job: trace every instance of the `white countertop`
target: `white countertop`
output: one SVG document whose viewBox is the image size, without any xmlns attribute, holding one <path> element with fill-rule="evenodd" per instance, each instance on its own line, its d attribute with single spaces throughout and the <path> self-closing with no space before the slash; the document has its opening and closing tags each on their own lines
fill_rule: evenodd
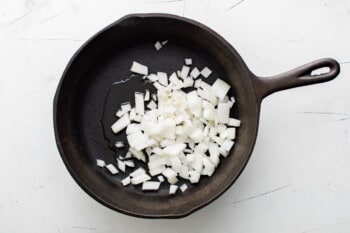
<svg viewBox="0 0 350 233">
<path fill-rule="evenodd" d="M 54 233 L 96 232 L 161 233 L 195 232 L 294 233 L 350 233 L 350 1 L 346 0 L 264 0 L 222 0 L 218 1 L 200 0 L 108 0 L 102 1 L 84 0 L 19 0 L 15 1 L 1 0 L 0 5 L 0 131 L 0 232 L 9 233 L 19 232 Z M 71 177 L 62 162 L 55 144 L 52 119 L 53 97 L 59 80 L 67 62 L 80 45 L 100 29 L 129 13 L 162 12 L 180 15 L 200 21 L 218 32 L 236 48 L 252 71 L 258 75 L 267 76 L 279 73 L 319 58 L 332 57 L 341 62 L 341 73 L 336 80 L 322 84 L 288 90 L 271 95 L 263 101 L 257 142 L 249 163 L 237 181 L 225 194 L 208 206 L 185 218 L 177 220 L 151 220 L 134 218 L 113 211 L 101 205 L 84 193 Z"/>
</svg>

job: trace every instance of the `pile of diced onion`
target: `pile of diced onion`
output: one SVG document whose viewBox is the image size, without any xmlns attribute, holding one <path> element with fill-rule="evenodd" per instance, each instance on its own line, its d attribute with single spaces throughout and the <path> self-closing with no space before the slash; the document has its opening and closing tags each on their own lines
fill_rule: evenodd
<svg viewBox="0 0 350 233">
<path fill-rule="evenodd" d="M 117 157 L 117 167 L 112 164 L 107 164 L 101 159 L 97 159 L 97 166 L 106 168 L 113 175 L 122 172 L 127 176 L 120 182 L 125 186 L 142 184 L 142 190 L 158 190 L 162 182 L 168 183 L 169 189 L 169 194 L 175 194 L 179 187 L 178 182 L 180 178 L 192 183 L 199 183 L 201 176 L 212 176 L 220 162 L 221 157 L 227 157 L 234 144 L 234 140 L 236 136 L 236 128 L 240 126 L 241 121 L 230 116 L 230 112 L 235 102 L 235 98 L 226 96 L 230 87 L 225 81 L 218 79 L 211 85 L 204 81 L 213 73 L 207 66 L 200 70 L 196 67 L 191 67 L 193 59 L 187 58 L 181 70 L 173 73 L 168 77 L 168 73 L 160 72 L 153 74 L 148 74 L 148 67 L 134 61 L 131 67 L 131 72 L 143 75 L 139 77 L 151 82 L 156 90 L 155 94 L 146 89 L 145 93 L 135 92 L 134 107 L 129 103 L 123 103 L 115 115 L 119 118 L 111 127 L 112 131 L 117 134 L 126 129 L 129 150 L 126 155 Z M 145 163 L 147 169 L 135 167 L 134 158 Z M 114 146 L 121 148 L 125 147 L 125 142 L 119 141 Z M 187 188 L 186 182 L 179 186 L 183 193 Z M 155 46 L 158 51 L 164 43 L 157 42 Z M 132 172 L 126 174 L 126 167 L 133 168 Z M 191 90 L 185 92 L 184 88 Z"/>
</svg>

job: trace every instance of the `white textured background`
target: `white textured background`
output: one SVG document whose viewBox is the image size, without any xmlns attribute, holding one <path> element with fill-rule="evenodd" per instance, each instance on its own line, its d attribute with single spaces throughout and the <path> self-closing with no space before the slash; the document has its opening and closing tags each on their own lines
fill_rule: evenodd
<svg viewBox="0 0 350 233">
<path fill-rule="evenodd" d="M 102 1 L 84 0 L 0 0 L 0 223 L 0 232 L 8 233 L 21 232 L 58 232 L 127 232 L 158 233 L 198 232 L 291 233 L 350 233 L 350 14 L 350 1 L 346 0 L 229 0 L 106 0 Z M 259 75 L 273 75 L 318 58 L 333 57 L 341 63 L 341 75 L 335 80 L 328 83 L 284 91 L 270 96 L 263 102 L 260 126 L 256 147 L 246 168 L 235 184 L 215 202 L 186 218 L 177 220 L 148 220 L 129 217 L 110 210 L 99 204 L 82 191 L 69 175 L 61 160 L 55 145 L 52 117 L 52 103 L 55 90 L 67 62 L 80 45 L 96 32 L 126 14 L 139 12 L 162 12 L 180 15 L 197 20 L 211 27 L 229 41 L 242 56 L 252 71 Z"/>
</svg>

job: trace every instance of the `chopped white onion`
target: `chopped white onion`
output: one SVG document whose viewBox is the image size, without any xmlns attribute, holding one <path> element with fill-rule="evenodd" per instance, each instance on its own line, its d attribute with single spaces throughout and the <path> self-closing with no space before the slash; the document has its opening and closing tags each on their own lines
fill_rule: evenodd
<svg viewBox="0 0 350 233">
<path fill-rule="evenodd" d="M 128 102 L 124 103 L 122 103 L 121 106 L 121 110 L 126 113 L 127 111 L 128 113 L 131 109 L 131 104 Z"/>
<path fill-rule="evenodd" d="M 218 103 L 217 114 L 217 118 L 219 123 L 227 124 L 229 122 L 230 114 L 230 108 L 231 108 L 229 103 Z"/>
<path fill-rule="evenodd" d="M 136 114 L 143 115 L 144 113 L 144 97 L 143 93 L 136 92 L 135 95 L 135 106 Z"/>
<path fill-rule="evenodd" d="M 150 169 L 149 172 L 151 175 L 152 176 L 158 175 L 163 173 L 166 168 L 165 165 L 162 165 L 153 169 Z"/>
<path fill-rule="evenodd" d="M 188 188 L 187 184 L 183 184 L 180 186 L 180 190 L 183 192 L 185 192 Z"/>
<path fill-rule="evenodd" d="M 162 175 L 158 175 L 160 176 L 157 176 L 157 178 L 160 182 L 164 182 L 165 180 L 163 176 Z"/>
<path fill-rule="evenodd" d="M 213 83 L 212 88 L 213 92 L 217 95 L 217 97 L 221 100 L 226 96 L 230 88 L 230 87 L 226 82 L 221 79 L 215 79 L 217 80 Z"/>
<path fill-rule="evenodd" d="M 152 109 L 156 109 L 157 107 L 157 105 L 152 99 L 147 106 L 147 108 Z"/>
<path fill-rule="evenodd" d="M 166 86 L 168 85 L 168 81 L 167 74 L 163 72 L 157 72 L 158 80 L 158 81 L 161 85 Z"/>
<path fill-rule="evenodd" d="M 170 195 L 174 195 L 176 192 L 178 188 L 178 186 L 176 185 L 171 184 L 169 188 L 169 193 Z"/>
<path fill-rule="evenodd" d="M 162 173 L 167 179 L 170 184 L 174 184 L 177 183 L 178 179 L 175 177 L 177 177 L 177 173 L 172 169 L 170 168 L 166 168 Z"/>
<path fill-rule="evenodd" d="M 190 70 L 190 67 L 186 66 L 183 66 L 181 70 L 180 77 L 183 79 L 187 78 L 188 74 Z"/>
<path fill-rule="evenodd" d="M 162 44 L 158 41 L 154 44 L 154 46 L 158 52 L 162 47 Z"/>
<path fill-rule="evenodd" d="M 145 174 L 146 172 L 143 168 L 139 168 L 135 170 L 129 174 L 131 176 L 129 177 L 133 177 L 140 176 L 141 174 Z"/>
<path fill-rule="evenodd" d="M 142 186 L 142 190 L 158 190 L 160 186 L 160 182 L 154 181 L 145 181 L 147 182 L 143 182 Z"/>
<path fill-rule="evenodd" d="M 237 119 L 233 118 L 230 118 L 228 124 L 230 126 L 236 127 L 240 127 L 241 123 L 241 121 Z"/>
<path fill-rule="evenodd" d="M 185 58 L 185 64 L 188 65 L 192 65 L 192 59 L 190 58 Z"/>
<path fill-rule="evenodd" d="M 150 74 L 146 77 L 152 82 L 156 82 L 158 80 L 158 76 L 155 74 Z"/>
<path fill-rule="evenodd" d="M 123 141 L 118 141 L 115 143 L 115 147 L 119 149 L 120 148 L 126 147 L 125 146 L 125 145 Z"/>
<path fill-rule="evenodd" d="M 124 111 L 120 110 L 118 110 L 116 114 L 117 117 L 121 117 L 126 113 Z"/>
<path fill-rule="evenodd" d="M 105 167 L 106 165 L 105 161 L 100 159 L 96 159 L 96 163 L 98 167 Z"/>
<path fill-rule="evenodd" d="M 119 173 L 115 166 L 113 164 L 109 164 L 107 166 L 106 164 L 106 168 L 110 171 L 109 172 L 114 175 Z"/>
<path fill-rule="evenodd" d="M 117 134 L 118 133 L 128 126 L 130 122 L 128 115 L 127 114 L 123 116 L 116 121 L 111 127 L 111 128 L 113 132 L 113 133 Z"/>
<path fill-rule="evenodd" d="M 122 180 L 122 185 L 125 186 L 129 185 L 131 181 L 130 176 L 128 176 Z"/>
<path fill-rule="evenodd" d="M 216 79 L 212 85 L 201 79 L 196 79 L 201 75 L 206 79 L 213 73 L 207 66 L 200 71 L 195 66 L 191 71 L 192 58 L 185 58 L 185 64 L 180 71 L 172 72 L 168 79 L 167 73 L 163 72 L 148 75 L 148 67 L 136 62 L 131 67 L 132 72 L 144 75 L 144 79 L 151 81 L 157 92 L 152 94 L 147 88 L 145 94 L 136 92 L 134 108 L 128 103 L 124 103 L 116 114 L 119 118 L 111 127 L 115 134 L 126 128 L 129 150 L 125 156 L 117 158 L 117 163 L 119 170 L 125 172 L 126 167 L 136 167 L 133 160 L 124 160 L 133 157 L 144 162 L 148 172 L 140 167 L 129 174 L 130 175 L 121 181 L 124 186 L 130 183 L 134 185 L 142 184 L 142 190 L 158 190 L 161 182 L 167 181 L 169 185 L 169 194 L 175 194 L 179 186 L 175 185 L 180 179 L 187 180 L 191 183 L 199 183 L 201 176 L 212 176 L 220 162 L 220 155 L 224 157 L 228 156 L 233 146 L 236 135 L 236 127 L 240 127 L 241 121 L 229 115 L 235 102 L 234 97 L 227 96 L 230 86 L 224 80 Z M 115 142 L 116 148 L 122 148 L 125 144 L 121 141 Z M 157 41 L 155 46 L 158 51 L 165 43 Z M 180 188 L 183 193 L 188 188 L 185 182 Z M 153 178 L 157 177 L 158 181 L 149 181 Z M 108 166 L 112 169 L 111 173 L 119 171 Z M 145 101 L 147 101 L 147 109 L 145 109 Z M 191 92 L 187 91 L 190 86 Z"/>
<path fill-rule="evenodd" d="M 151 178 L 148 174 L 144 173 L 138 176 L 134 176 L 136 177 L 131 178 L 131 184 L 135 185 L 143 183 L 146 181 L 150 180 Z"/>
<path fill-rule="evenodd" d="M 135 61 L 134 60 L 130 69 L 131 72 L 132 70 L 132 72 L 144 75 L 148 75 L 148 67 L 139 63 Z"/>
<path fill-rule="evenodd" d="M 222 143 L 221 148 L 225 149 L 226 151 L 230 151 L 233 145 L 234 145 L 234 141 L 230 140 L 226 139 L 228 140 L 225 140 L 223 144 Z"/>
<path fill-rule="evenodd" d="M 125 165 L 124 161 L 122 161 L 119 159 L 117 159 L 117 164 L 120 171 L 125 172 Z"/>
<path fill-rule="evenodd" d="M 150 91 L 147 89 L 146 88 L 144 99 L 144 101 L 149 101 L 150 99 Z"/>
<path fill-rule="evenodd" d="M 197 67 L 194 67 L 191 72 L 190 75 L 192 77 L 195 79 L 199 77 L 198 76 L 200 75 L 200 72 Z"/>
<path fill-rule="evenodd" d="M 207 78 L 211 75 L 212 71 L 207 67 L 206 67 L 202 69 L 201 74 L 204 78 Z"/>
<path fill-rule="evenodd" d="M 135 167 L 135 165 L 133 161 L 129 160 L 125 161 L 124 162 L 125 166 L 130 167 Z"/>
<path fill-rule="evenodd" d="M 123 158 L 128 159 L 132 157 L 132 153 L 129 151 L 128 151 L 125 156 L 125 157 Z"/>
</svg>

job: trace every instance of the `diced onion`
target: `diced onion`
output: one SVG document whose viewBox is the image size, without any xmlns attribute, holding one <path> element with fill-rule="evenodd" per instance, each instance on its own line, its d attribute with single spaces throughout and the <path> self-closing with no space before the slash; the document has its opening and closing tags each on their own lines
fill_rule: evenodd
<svg viewBox="0 0 350 233">
<path fill-rule="evenodd" d="M 185 192 L 186 191 L 188 187 L 187 184 L 183 184 L 180 186 L 180 190 L 183 192 Z"/>
<path fill-rule="evenodd" d="M 118 141 L 115 143 L 115 147 L 117 148 L 121 148 L 125 147 L 125 145 L 123 141 Z"/>
<path fill-rule="evenodd" d="M 230 87 L 227 83 L 220 79 L 218 79 L 213 83 L 212 88 L 213 92 L 217 95 L 217 97 L 221 100 L 225 97 L 228 92 L 230 88 Z"/>
<path fill-rule="evenodd" d="M 236 128 L 241 125 L 241 121 L 230 115 L 236 99 L 227 95 L 230 89 L 230 85 L 221 79 L 216 79 L 212 85 L 197 77 L 201 76 L 207 78 L 214 72 L 206 66 L 200 72 L 197 67 L 189 68 L 193 63 L 192 58 L 185 58 L 185 64 L 179 70 L 172 73 L 158 72 L 154 74 L 148 74 L 148 67 L 136 62 L 132 64 L 131 71 L 142 75 L 146 82 L 151 82 L 156 90 L 155 94 L 146 89 L 145 93 L 135 92 L 135 104 L 133 108 L 130 103 L 123 103 L 116 114 L 119 118 L 111 127 L 112 131 L 116 134 L 125 129 L 129 146 L 129 150 L 124 157 L 118 156 L 117 161 L 118 169 L 111 164 L 107 165 L 101 160 L 96 160 L 97 166 L 106 168 L 114 175 L 120 171 L 125 172 L 127 167 L 135 167 L 134 159 L 142 160 L 147 170 L 139 167 L 122 180 L 122 186 L 130 184 L 135 185 L 142 184 L 142 190 L 158 190 L 162 182 L 166 182 L 169 186 L 169 194 L 173 196 L 178 188 L 184 193 L 188 188 L 187 183 L 199 183 L 201 176 L 212 176 L 220 162 L 221 156 L 225 157 L 229 155 L 236 138 Z M 166 42 L 157 41 L 154 46 L 159 51 Z M 114 144 L 118 148 L 124 147 L 123 141 L 119 141 Z M 178 187 L 179 180 L 188 182 Z"/>
<path fill-rule="evenodd" d="M 113 133 L 117 134 L 118 133 L 124 129 L 129 125 L 130 121 L 128 115 L 126 115 L 128 114 L 124 115 L 114 123 L 111 127 L 111 128 L 113 132 Z"/>
<path fill-rule="evenodd" d="M 162 44 L 158 41 L 154 44 L 154 46 L 158 52 L 162 47 Z"/>
<path fill-rule="evenodd" d="M 135 185 L 143 183 L 146 181 L 150 180 L 151 178 L 148 174 L 144 173 L 138 176 L 134 176 L 136 177 L 131 178 L 131 184 Z"/>
<path fill-rule="evenodd" d="M 130 176 L 128 176 L 122 180 L 122 185 L 125 186 L 129 185 L 131 181 Z"/>
<path fill-rule="evenodd" d="M 110 171 L 109 172 L 114 175 L 119 173 L 115 166 L 113 164 L 109 164 L 107 166 L 106 164 L 106 168 Z"/>
<path fill-rule="evenodd" d="M 183 79 L 187 78 L 188 74 L 190 70 L 190 67 L 186 66 L 183 66 L 181 70 L 180 77 Z"/>
<path fill-rule="evenodd" d="M 130 69 L 131 71 L 135 73 L 144 75 L 148 75 L 148 67 L 139 63 L 134 61 L 132 64 L 131 68 Z"/>
<path fill-rule="evenodd" d="M 105 167 L 106 165 L 105 161 L 104 161 L 100 159 L 96 159 L 96 163 L 98 167 Z"/>
<path fill-rule="evenodd" d="M 190 58 L 185 58 L 185 64 L 188 65 L 192 65 L 192 59 Z"/>
<path fill-rule="evenodd" d="M 142 186 L 142 190 L 158 190 L 160 186 L 160 182 L 154 181 L 145 181 L 147 182 L 143 182 Z"/>
<path fill-rule="evenodd" d="M 176 185 L 170 185 L 169 189 L 169 193 L 170 195 L 174 195 L 176 192 L 178 188 L 178 186 Z"/>
<path fill-rule="evenodd" d="M 202 69 L 201 74 L 204 78 L 207 78 L 211 75 L 212 71 L 207 67 L 206 67 Z"/>
</svg>

